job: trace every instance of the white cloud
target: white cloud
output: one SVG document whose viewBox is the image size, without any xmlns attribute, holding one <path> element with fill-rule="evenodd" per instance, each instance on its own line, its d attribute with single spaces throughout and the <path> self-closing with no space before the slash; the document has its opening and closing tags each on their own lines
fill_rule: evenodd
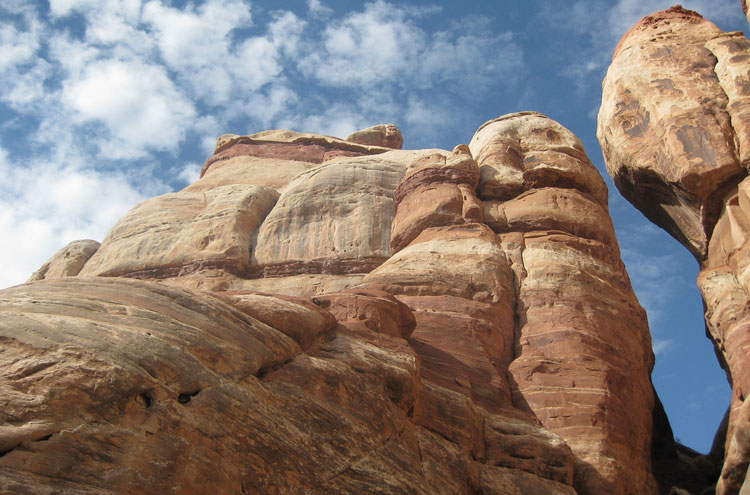
<svg viewBox="0 0 750 495">
<path fill-rule="evenodd" d="M 11 24 L 0 25 L 0 71 L 4 70 L 17 65 L 30 62 L 40 46 L 39 33 L 39 29 L 37 25 L 30 26 L 28 30 L 24 31 L 18 29 Z"/>
<path fill-rule="evenodd" d="M 299 18 L 293 13 L 288 11 L 276 13 L 273 20 L 268 27 L 268 35 L 274 46 L 278 48 L 281 52 L 293 55 L 297 53 L 302 36 L 307 23 Z"/>
<path fill-rule="evenodd" d="M 102 239 L 117 220 L 133 206 L 146 198 L 119 173 L 107 174 L 90 169 L 81 169 L 73 166 L 65 167 L 39 161 L 31 163 L 11 163 L 4 149 L 0 148 L 0 172 L 4 178 L 0 191 L 0 249 L 0 259 L 5 260 L 4 268 L 0 273 L 0 288 L 24 282 L 45 260 L 70 241 L 85 238 Z"/>
<path fill-rule="evenodd" d="M 196 8 L 189 8 L 185 10 L 165 6 L 159 1 L 150 1 L 143 7 L 143 21 L 154 28 L 158 45 L 166 64 L 176 69 L 187 69 L 215 65 L 215 61 L 227 56 L 231 41 L 228 36 L 231 31 L 239 26 L 249 26 L 251 21 L 250 7 L 246 2 L 238 0 L 209 0 Z"/>
<path fill-rule="evenodd" d="M 292 90 L 286 86 L 278 85 L 274 85 L 266 92 L 256 92 L 248 99 L 246 103 L 238 108 L 245 112 L 246 115 L 252 116 L 260 122 L 262 127 L 266 128 L 272 125 L 272 122 L 287 109 L 299 101 L 299 96 Z"/>
<path fill-rule="evenodd" d="M 365 5 L 364 11 L 351 14 L 342 21 L 328 26 L 323 34 L 323 53 L 314 52 L 302 66 L 305 71 L 314 75 L 324 83 L 339 86 L 371 86 L 383 81 L 394 81 L 413 70 L 421 49 L 425 44 L 425 33 L 406 17 L 402 10 L 381 0 Z"/>
<path fill-rule="evenodd" d="M 488 82 L 496 82 L 502 78 L 506 84 L 512 84 L 521 72 L 523 65 L 522 51 L 509 33 L 494 33 L 487 22 L 481 19 L 453 23 L 450 29 L 428 33 L 415 22 L 420 18 L 434 13 L 434 9 L 400 7 L 381 0 L 366 4 L 363 11 L 351 13 L 340 21 L 331 23 L 323 30 L 321 43 L 311 49 L 300 63 L 300 68 L 307 76 L 316 78 L 323 84 L 338 87 L 360 87 L 368 90 L 386 84 L 414 89 L 434 87 L 444 82 L 457 85 L 459 90 L 481 91 Z"/>
<path fill-rule="evenodd" d="M 452 121 L 450 109 L 438 104 L 430 104 L 415 96 L 413 96 L 408 99 L 405 115 L 405 122 L 410 125 L 413 130 L 410 134 L 409 139 L 428 141 L 433 141 L 439 130 L 444 129 Z"/>
<path fill-rule="evenodd" d="M 264 37 L 255 37 L 245 40 L 237 50 L 236 63 L 233 69 L 233 73 L 238 79 L 237 84 L 247 91 L 256 90 L 269 82 L 282 71 L 282 66 L 278 58 L 278 52 L 272 41 Z"/>
<path fill-rule="evenodd" d="M 66 81 L 61 99 L 74 111 L 74 120 L 79 123 L 91 121 L 102 123 L 107 127 L 109 138 L 100 144 L 100 151 L 111 158 L 135 158 L 144 155 L 148 149 L 174 151 L 182 140 L 195 112 L 193 105 L 174 85 L 162 67 L 130 61 L 106 60 L 89 65 L 80 78 Z"/>
<path fill-rule="evenodd" d="M 329 15 L 333 10 L 326 6 L 319 0 L 307 0 L 307 4 L 309 12 L 314 15 L 323 16 Z"/>
</svg>

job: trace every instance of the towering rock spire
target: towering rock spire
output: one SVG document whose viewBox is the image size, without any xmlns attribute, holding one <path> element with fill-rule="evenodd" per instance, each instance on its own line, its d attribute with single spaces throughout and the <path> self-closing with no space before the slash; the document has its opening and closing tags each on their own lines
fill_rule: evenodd
<svg viewBox="0 0 750 495">
<path fill-rule="evenodd" d="M 599 113 L 598 136 L 603 149 L 607 168 L 621 192 L 651 220 L 669 232 L 694 254 L 701 267 L 698 281 L 706 306 L 706 323 L 721 363 L 727 371 L 733 390 L 724 468 L 717 490 L 719 494 L 738 493 L 744 481 L 750 454 L 750 405 L 746 405 L 745 397 L 750 387 L 750 342 L 747 330 L 750 326 L 750 245 L 747 241 L 750 230 L 750 181 L 747 177 L 750 164 L 750 41 L 738 32 L 725 32 L 696 13 L 677 6 L 645 17 L 625 35 L 618 46 L 603 84 L 602 106 Z"/>
</svg>

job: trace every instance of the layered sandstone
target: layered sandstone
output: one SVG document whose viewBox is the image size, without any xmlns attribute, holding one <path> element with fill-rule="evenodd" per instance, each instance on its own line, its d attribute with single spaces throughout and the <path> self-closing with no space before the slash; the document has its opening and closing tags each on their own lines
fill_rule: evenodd
<svg viewBox="0 0 750 495">
<path fill-rule="evenodd" d="M 747 173 L 750 159 L 750 42 L 739 32 L 725 33 L 695 12 L 675 7 L 645 17 L 620 40 L 603 86 L 603 100 L 599 115 L 598 136 L 603 148 L 607 167 L 620 191 L 649 218 L 669 232 L 694 254 L 701 267 L 698 281 L 706 306 L 706 323 L 722 365 L 727 371 L 733 390 L 724 466 L 716 493 L 740 493 L 750 457 L 750 442 L 747 438 L 748 408 L 742 405 L 750 384 L 748 328 L 750 324 L 747 308 L 750 291 L 748 262 L 750 247 L 746 242 L 750 226 Z"/>
<path fill-rule="evenodd" d="M 0 436 L 0 488 L 11 493 L 52 493 L 61 485 L 71 493 L 291 493 L 539 494 L 657 494 L 651 463 L 653 417 L 661 418 L 649 379 L 653 358 L 645 315 L 630 288 L 607 209 L 607 189 L 577 138 L 561 125 L 534 111 L 500 117 L 481 126 L 470 143 L 448 150 L 402 150 L 391 125 L 378 126 L 341 138 L 272 130 L 250 136 L 222 135 L 199 180 L 182 191 L 145 201 L 121 219 L 75 278 L 44 280 L 0 292 L 0 331 L 5 342 L 3 386 L 9 401 Z"/>
</svg>

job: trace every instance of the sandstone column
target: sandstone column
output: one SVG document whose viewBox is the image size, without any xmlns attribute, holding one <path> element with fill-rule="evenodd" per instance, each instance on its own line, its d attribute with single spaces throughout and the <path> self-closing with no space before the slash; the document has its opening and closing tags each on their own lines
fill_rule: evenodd
<svg viewBox="0 0 750 495">
<path fill-rule="evenodd" d="M 750 162 L 750 42 L 739 32 L 725 33 L 697 13 L 677 7 L 644 17 L 620 41 L 603 84 L 603 100 L 599 115 L 598 134 L 608 169 L 621 193 L 655 223 L 665 229 L 693 253 L 701 268 L 698 281 L 706 306 L 706 323 L 722 365 L 727 371 L 733 390 L 725 466 L 716 493 L 739 493 L 750 456 L 750 442 L 746 439 L 750 410 L 742 405 L 750 386 L 748 363 L 750 316 L 747 309 L 750 291 L 748 263 L 750 248 L 746 241 L 750 226 L 747 173 Z"/>
</svg>

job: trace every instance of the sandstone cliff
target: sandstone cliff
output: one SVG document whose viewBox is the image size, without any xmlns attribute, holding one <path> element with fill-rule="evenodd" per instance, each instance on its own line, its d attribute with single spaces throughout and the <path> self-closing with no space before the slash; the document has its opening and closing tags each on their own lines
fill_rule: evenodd
<svg viewBox="0 0 750 495">
<path fill-rule="evenodd" d="M 284 131 L 269 131 L 249 136 L 222 135 L 199 180 L 182 191 L 147 200 L 121 219 L 94 253 L 75 255 L 86 263 L 72 271 L 42 269 L 34 282 L 0 291 L 4 415 L 0 433 L 0 490 L 10 493 L 64 493 L 443 494 L 657 494 L 651 463 L 655 422 L 664 421 L 649 380 L 653 360 L 646 318 L 629 284 L 608 212 L 606 187 L 575 135 L 540 113 L 525 112 L 501 117 L 481 126 L 469 144 L 451 150 L 401 150 L 400 132 L 391 125 L 373 127 L 343 139 Z"/>
<path fill-rule="evenodd" d="M 748 308 L 750 289 L 750 246 L 746 241 L 750 227 L 750 204 L 748 200 L 750 153 L 750 41 L 738 32 L 724 32 L 695 12 L 677 7 L 645 17 L 624 36 L 616 50 L 603 87 L 603 100 L 599 115 L 598 136 L 603 149 L 607 166 L 621 192 L 649 218 L 669 232 L 694 254 L 701 267 L 698 283 L 705 301 L 707 329 L 733 388 L 724 465 L 716 494 L 741 493 L 750 457 L 750 406 L 744 399 L 750 387 L 750 371 L 748 364 L 750 315 Z"/>
</svg>

